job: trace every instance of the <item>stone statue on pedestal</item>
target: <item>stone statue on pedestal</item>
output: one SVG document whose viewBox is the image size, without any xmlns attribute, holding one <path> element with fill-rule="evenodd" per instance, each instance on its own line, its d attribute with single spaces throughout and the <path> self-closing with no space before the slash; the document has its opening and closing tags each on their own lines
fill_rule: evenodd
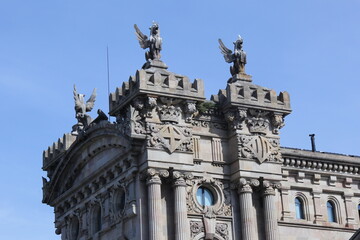
<svg viewBox="0 0 360 240">
<path fill-rule="evenodd" d="M 140 46 L 144 49 L 149 48 L 149 52 L 146 52 L 145 57 L 147 61 L 152 60 L 160 60 L 161 56 L 160 52 L 162 48 L 162 39 L 160 36 L 160 30 L 158 24 L 154 22 L 150 28 L 150 37 L 147 36 L 143 34 L 137 26 L 138 25 L 134 24 L 134 27 L 136 31 L 136 35 L 139 41 Z"/>
<path fill-rule="evenodd" d="M 75 110 L 76 114 L 75 116 L 78 121 L 78 123 L 73 126 L 72 136 L 73 135 L 77 135 L 86 128 L 90 126 L 90 124 L 96 124 L 104 120 L 108 120 L 108 118 L 105 113 L 101 110 L 99 108 L 98 112 L 97 110 L 98 116 L 96 119 L 92 119 L 91 116 L 85 112 L 89 112 L 93 109 L 96 98 L 96 87 L 93 91 L 89 99 L 85 102 L 85 96 L 86 95 L 77 93 L 76 87 L 74 84 L 74 91 L 73 89 L 75 104 Z"/>
<path fill-rule="evenodd" d="M 245 71 L 246 57 L 246 52 L 242 50 L 243 39 L 242 39 L 240 35 L 239 35 L 237 40 L 234 43 L 234 52 L 233 52 L 225 46 L 221 39 L 218 40 L 218 41 L 220 45 L 219 47 L 224 57 L 225 61 L 229 63 L 233 63 L 233 66 L 230 67 L 230 71 L 233 77 L 239 75 L 246 75 Z"/>
</svg>

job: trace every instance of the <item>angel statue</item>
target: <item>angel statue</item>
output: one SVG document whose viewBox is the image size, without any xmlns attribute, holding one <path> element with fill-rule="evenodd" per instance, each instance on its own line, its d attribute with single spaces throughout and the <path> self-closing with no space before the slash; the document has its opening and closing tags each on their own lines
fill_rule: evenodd
<svg viewBox="0 0 360 240">
<path fill-rule="evenodd" d="M 78 124 L 76 125 L 76 129 L 73 129 L 73 131 L 81 130 L 84 128 L 88 127 L 92 121 L 92 118 L 85 112 L 89 112 L 93 109 L 96 97 L 96 87 L 93 91 L 89 99 L 88 99 L 85 104 L 85 96 L 86 95 L 77 93 L 76 87 L 74 84 L 74 91 L 73 89 L 75 103 L 76 119 L 78 120 Z"/>
<path fill-rule="evenodd" d="M 144 49 L 149 48 L 149 52 L 146 52 L 145 57 L 147 61 L 152 60 L 160 60 L 161 56 L 160 52 L 162 48 L 162 39 L 160 36 L 160 31 L 159 27 L 157 23 L 153 22 L 152 26 L 148 29 L 150 29 L 150 35 L 149 39 L 148 36 L 144 35 L 137 26 L 138 25 L 134 24 L 134 27 L 136 31 L 136 35 L 139 41 L 140 46 Z"/>
<path fill-rule="evenodd" d="M 239 34 L 237 41 L 233 42 L 234 46 L 234 53 L 229 49 L 225 46 L 221 39 L 217 39 L 220 45 L 219 47 L 224 57 L 225 61 L 229 63 L 233 62 L 233 66 L 230 67 L 230 71 L 232 75 L 233 76 L 239 74 L 245 74 L 246 54 L 242 49 L 243 40 Z"/>
</svg>

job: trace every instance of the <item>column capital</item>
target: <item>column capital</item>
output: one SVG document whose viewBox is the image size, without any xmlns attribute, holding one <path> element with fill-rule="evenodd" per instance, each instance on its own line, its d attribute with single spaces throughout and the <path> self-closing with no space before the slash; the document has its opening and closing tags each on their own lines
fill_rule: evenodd
<svg viewBox="0 0 360 240">
<path fill-rule="evenodd" d="M 145 179 L 147 179 L 146 183 L 147 185 L 154 184 L 161 184 L 161 180 L 159 174 L 159 172 L 152 168 L 148 168 L 150 169 L 147 169 L 146 174 L 145 174 L 147 178 Z"/>
<path fill-rule="evenodd" d="M 281 189 L 281 183 L 272 183 L 268 181 L 264 181 L 262 185 L 263 185 L 263 194 L 264 196 L 269 195 L 275 195 L 275 189 Z"/>
<path fill-rule="evenodd" d="M 247 180 L 244 178 L 240 178 L 237 183 L 235 183 L 236 188 L 237 186 L 238 192 L 239 193 L 244 193 L 249 192 L 247 193 L 252 193 L 253 191 L 252 187 L 258 187 L 260 184 L 259 180 L 255 179 Z"/>
<path fill-rule="evenodd" d="M 187 172 L 185 173 L 183 173 L 178 171 L 174 171 L 172 172 L 173 184 L 175 186 L 186 186 L 186 179 L 192 179 L 193 177 L 193 175 L 192 174 Z"/>
</svg>

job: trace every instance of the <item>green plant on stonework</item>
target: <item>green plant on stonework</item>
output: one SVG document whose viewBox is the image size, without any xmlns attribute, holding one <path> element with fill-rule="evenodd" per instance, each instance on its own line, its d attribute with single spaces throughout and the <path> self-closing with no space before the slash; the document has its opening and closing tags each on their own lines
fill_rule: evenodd
<svg viewBox="0 0 360 240">
<path fill-rule="evenodd" d="M 197 108 L 200 113 L 205 113 L 212 109 L 215 109 L 217 107 L 215 103 L 211 101 L 208 101 L 198 104 Z"/>
</svg>

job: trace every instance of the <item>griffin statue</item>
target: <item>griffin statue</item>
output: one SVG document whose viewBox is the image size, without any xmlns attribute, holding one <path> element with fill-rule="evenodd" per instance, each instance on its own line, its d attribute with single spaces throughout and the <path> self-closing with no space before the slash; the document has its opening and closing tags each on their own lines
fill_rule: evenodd
<svg viewBox="0 0 360 240">
<path fill-rule="evenodd" d="M 85 112 L 89 112 L 93 109 L 96 98 L 96 87 L 93 91 L 89 99 L 88 99 L 85 104 L 85 96 L 86 95 L 77 93 L 76 87 L 74 84 L 74 91 L 73 89 L 75 104 L 75 110 L 76 114 L 75 116 L 78 121 L 78 126 L 82 126 L 82 128 L 80 129 L 88 127 L 92 121 L 92 118 Z"/>
<path fill-rule="evenodd" d="M 162 48 L 162 39 L 160 36 L 160 31 L 159 27 L 157 23 L 153 22 L 152 26 L 148 29 L 150 29 L 150 37 L 147 36 L 143 34 L 137 26 L 138 25 L 134 24 L 134 27 L 136 31 L 136 35 L 139 41 L 140 46 L 144 49 L 149 48 L 149 51 L 145 53 L 145 57 L 147 61 L 156 60 L 160 60 L 161 56 L 160 52 Z"/>
<path fill-rule="evenodd" d="M 221 39 L 218 40 L 218 41 L 220 45 L 219 47 L 224 57 L 225 61 L 229 63 L 233 63 L 233 66 L 230 67 L 230 71 L 233 77 L 234 76 L 238 74 L 245 74 L 246 54 L 242 49 L 243 40 L 239 34 L 238 39 L 234 42 L 234 53 L 229 49 L 225 46 Z"/>
<path fill-rule="evenodd" d="M 89 112 L 93 109 L 96 98 L 96 87 L 93 91 L 89 99 L 88 99 L 85 104 L 85 96 L 86 95 L 77 93 L 76 87 L 74 84 L 74 91 L 73 89 L 75 104 L 75 110 L 76 114 L 75 116 L 78 121 L 78 123 L 73 126 L 73 129 L 72 134 L 75 135 L 79 135 L 79 133 L 85 131 L 85 129 L 101 122 L 102 121 L 106 121 L 109 119 L 108 118 L 104 112 L 100 109 L 97 110 L 98 116 L 94 119 L 93 119 L 85 112 Z"/>
</svg>

